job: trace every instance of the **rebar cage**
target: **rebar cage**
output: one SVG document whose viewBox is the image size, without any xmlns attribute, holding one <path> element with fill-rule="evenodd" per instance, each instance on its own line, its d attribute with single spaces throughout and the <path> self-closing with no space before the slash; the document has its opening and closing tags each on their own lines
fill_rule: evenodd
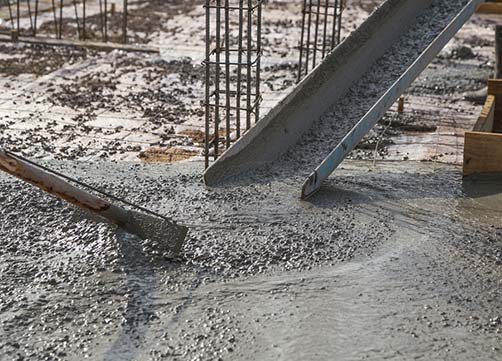
<svg viewBox="0 0 502 361">
<path fill-rule="evenodd" d="M 301 81 L 326 55 L 340 43 L 341 39 L 342 14 L 345 7 L 345 0 L 319 0 L 315 2 L 312 0 L 304 0 L 302 11 L 302 30 L 300 44 L 298 73 L 297 82 Z"/>
<path fill-rule="evenodd" d="M 113 41 L 127 44 L 128 0 L 0 0 L 0 8 L 2 15 L 7 21 L 8 26 L 14 41 L 19 36 L 35 37 L 40 36 L 62 39 L 78 38 L 78 40 L 95 40 L 105 42 Z M 118 33 L 111 34 L 110 27 L 112 22 L 116 25 L 120 22 Z M 76 37 L 69 34 L 69 26 L 76 29 Z M 8 30 L 3 26 L 0 31 Z M 30 23 L 25 23 L 27 18 Z"/>
<path fill-rule="evenodd" d="M 260 61 L 262 53 L 261 42 L 262 6 L 265 0 L 205 0 L 206 26 L 205 87 L 205 166 L 208 167 L 210 158 L 216 159 L 223 150 L 229 148 L 232 142 L 259 120 L 260 114 L 259 110 L 262 99 L 260 88 Z"/>
</svg>

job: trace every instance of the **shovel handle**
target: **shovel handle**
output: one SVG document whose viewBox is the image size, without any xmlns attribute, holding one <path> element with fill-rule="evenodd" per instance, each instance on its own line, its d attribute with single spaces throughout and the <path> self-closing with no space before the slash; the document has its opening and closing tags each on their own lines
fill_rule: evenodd
<svg viewBox="0 0 502 361">
<path fill-rule="evenodd" d="M 42 190 L 77 206 L 83 209 L 90 211 L 99 215 L 120 226 L 124 226 L 128 220 L 128 211 L 102 199 L 94 195 L 79 189 L 58 177 L 49 173 L 14 156 L 4 150 L 0 149 L 0 170 L 5 172 L 33 185 Z"/>
</svg>

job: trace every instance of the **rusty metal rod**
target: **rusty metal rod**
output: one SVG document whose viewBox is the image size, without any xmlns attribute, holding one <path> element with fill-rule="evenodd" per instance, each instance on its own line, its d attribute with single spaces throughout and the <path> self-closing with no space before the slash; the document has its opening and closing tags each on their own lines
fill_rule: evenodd
<svg viewBox="0 0 502 361">
<path fill-rule="evenodd" d="M 216 70 L 215 79 L 215 101 L 216 105 L 215 109 L 214 130 L 214 159 L 217 159 L 218 155 L 219 141 L 219 134 L 220 112 L 220 75 L 221 69 L 220 65 L 221 49 L 221 0 L 216 0 L 217 7 L 216 10 L 216 27 L 215 31 L 216 35 L 216 46 L 215 50 L 216 62 L 215 72 Z"/>
<path fill-rule="evenodd" d="M 225 0 L 224 7 L 225 5 L 224 17 L 225 15 L 225 33 L 224 37 L 225 45 L 225 82 L 226 114 L 226 124 L 225 145 L 227 149 L 230 147 L 231 139 L 230 140 L 231 124 L 231 110 L 230 87 L 230 28 L 230 21 L 229 4 L 229 0 Z"/>
<path fill-rule="evenodd" d="M 243 15 L 244 0 L 240 0 L 239 6 L 238 35 L 238 49 L 237 72 L 237 78 L 236 101 L 236 110 L 237 108 L 236 117 L 236 135 L 237 139 L 240 138 L 241 132 L 240 128 L 241 126 L 241 106 L 242 88 L 241 90 L 242 82 L 242 65 L 243 43 L 243 29 L 244 13 Z"/>
<path fill-rule="evenodd" d="M 311 24 L 312 18 L 311 14 L 312 8 L 312 0 L 309 0 L 309 5 L 307 25 L 307 30 L 306 51 L 306 60 L 305 75 L 307 75 L 309 71 L 309 61 L 310 51 L 311 31 Z"/>
<path fill-rule="evenodd" d="M 326 54 L 327 31 L 328 20 L 329 4 L 329 0 L 326 0 L 325 6 L 324 19 L 323 37 L 322 50 L 322 58 L 325 58 Z"/>
<path fill-rule="evenodd" d="M 205 38 L 206 43 L 205 72 L 205 168 L 207 169 L 209 165 L 210 136 L 210 121 L 211 119 L 210 115 L 211 108 L 209 104 L 210 102 L 210 68 L 211 44 L 211 38 L 210 15 L 210 7 L 209 9 L 210 0 L 206 0 L 205 4 L 206 20 L 206 40 Z"/>
<path fill-rule="evenodd" d="M 35 0 L 35 8 L 34 21 L 33 36 L 35 37 L 37 33 L 37 22 L 38 16 L 39 4 L 39 0 Z"/>
<path fill-rule="evenodd" d="M 261 54 L 262 50 L 261 41 L 261 31 L 262 23 L 261 25 L 262 11 L 262 4 L 260 3 L 257 8 L 257 24 L 256 47 L 256 54 L 257 58 L 256 62 L 255 79 L 256 92 L 255 107 L 255 123 L 259 121 L 260 115 L 260 111 L 259 104 L 261 97 L 260 92 L 261 80 L 260 82 L 261 72 Z"/>
<path fill-rule="evenodd" d="M 127 31 L 128 11 L 128 0 L 123 0 L 123 11 L 122 30 L 122 41 L 125 45 L 127 42 Z"/>
<path fill-rule="evenodd" d="M 298 71 L 297 82 L 300 82 L 302 78 L 302 68 L 303 64 L 304 46 L 305 29 L 306 17 L 306 12 L 307 0 L 303 0 L 302 13 L 302 25 L 300 42 L 299 57 Z"/>
<path fill-rule="evenodd" d="M 246 93 L 246 130 L 251 129 L 251 97 L 252 75 L 252 64 L 251 66 L 252 58 L 252 0 L 248 0 L 247 19 L 247 50 L 246 48 L 247 56 L 247 66 Z"/>
</svg>

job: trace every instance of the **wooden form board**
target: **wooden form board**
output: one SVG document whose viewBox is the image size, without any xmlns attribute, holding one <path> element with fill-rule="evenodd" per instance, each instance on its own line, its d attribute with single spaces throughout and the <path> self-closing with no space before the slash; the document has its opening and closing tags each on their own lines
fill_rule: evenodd
<svg viewBox="0 0 502 361">
<path fill-rule="evenodd" d="M 502 1 L 500 0 L 492 0 L 486 2 L 482 4 L 477 8 L 476 12 L 482 14 L 502 14 Z"/>
<path fill-rule="evenodd" d="M 496 79 L 488 81 L 488 96 L 480 116 L 474 127 L 474 131 L 465 133 L 464 158 L 463 174 L 466 176 L 479 173 L 497 173 L 502 172 L 502 80 Z"/>
<path fill-rule="evenodd" d="M 495 95 L 488 95 L 486 102 L 483 108 L 480 116 L 473 129 L 474 131 L 483 132 L 492 132 L 494 124 L 495 108 Z"/>
<path fill-rule="evenodd" d="M 502 172 L 502 134 L 482 132 L 466 132 L 465 136 L 464 157 L 464 176 L 480 173 L 493 173 Z"/>
<path fill-rule="evenodd" d="M 502 79 L 490 79 L 488 82 L 488 95 L 495 97 L 494 106 L 494 113 L 493 124 L 492 128 L 484 131 L 499 133 L 502 133 Z"/>
</svg>

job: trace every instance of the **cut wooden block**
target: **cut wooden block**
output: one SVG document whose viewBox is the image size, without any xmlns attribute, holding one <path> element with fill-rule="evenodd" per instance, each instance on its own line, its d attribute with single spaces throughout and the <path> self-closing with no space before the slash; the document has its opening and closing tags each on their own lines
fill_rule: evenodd
<svg viewBox="0 0 502 361">
<path fill-rule="evenodd" d="M 495 173 L 502 172 L 502 134 L 483 132 L 466 132 L 465 136 L 464 155 L 464 176 L 480 173 Z"/>
<path fill-rule="evenodd" d="M 487 99 L 483 108 L 480 116 L 473 129 L 474 131 L 483 132 L 492 132 L 494 124 L 495 108 L 495 100 L 496 100 L 494 95 L 488 95 Z"/>
</svg>

